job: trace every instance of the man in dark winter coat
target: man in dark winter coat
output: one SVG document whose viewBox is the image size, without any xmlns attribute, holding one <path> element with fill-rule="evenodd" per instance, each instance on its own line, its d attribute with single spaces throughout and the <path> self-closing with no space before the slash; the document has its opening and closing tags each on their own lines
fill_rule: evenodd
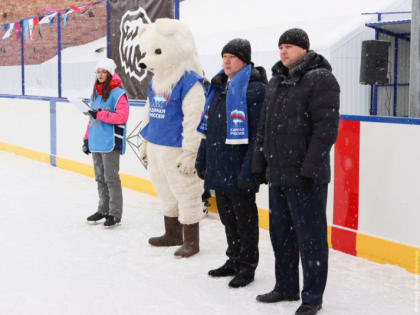
<svg viewBox="0 0 420 315">
<path fill-rule="evenodd" d="M 255 197 L 260 185 L 252 176 L 251 169 L 252 156 L 259 116 L 264 98 L 267 81 L 265 70 L 260 67 L 254 67 L 251 61 L 251 47 L 249 41 L 244 39 L 234 39 L 227 43 L 222 50 L 223 68 L 212 80 L 206 99 L 206 103 L 198 130 L 205 135 L 200 146 L 196 162 L 197 173 L 204 181 L 205 188 L 215 190 L 216 200 L 221 221 L 225 227 L 228 246 L 226 253 L 228 259 L 225 264 L 218 268 L 209 271 L 209 276 L 216 277 L 235 276 L 229 283 L 230 287 L 244 287 L 254 280 L 254 275 L 258 262 L 259 255 L 258 248 L 258 214 Z"/>
<path fill-rule="evenodd" d="M 281 60 L 272 67 L 273 76 L 267 89 L 265 101 L 259 122 L 257 140 L 253 158 L 252 172 L 259 177 L 266 177 L 269 184 L 270 235 L 275 256 L 275 267 L 276 283 L 273 291 L 257 296 L 257 301 L 269 303 L 273 302 L 299 300 L 299 253 L 302 261 L 303 277 L 302 304 L 295 313 L 301 315 L 316 314 L 321 308 L 323 295 L 327 280 L 328 264 L 328 254 L 326 208 L 328 184 L 330 180 L 330 150 L 336 139 L 339 119 L 339 86 L 331 71 L 331 67 L 326 59 L 309 49 L 309 38 L 302 29 L 291 29 L 280 35 L 279 46 Z"/>
</svg>

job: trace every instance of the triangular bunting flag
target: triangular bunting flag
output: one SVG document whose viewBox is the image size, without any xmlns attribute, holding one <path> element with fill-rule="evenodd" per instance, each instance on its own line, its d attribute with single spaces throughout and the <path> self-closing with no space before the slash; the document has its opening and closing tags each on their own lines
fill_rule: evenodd
<svg viewBox="0 0 420 315">
<path fill-rule="evenodd" d="M 16 23 L 10 23 L 5 25 L 5 34 L 3 35 L 2 40 L 4 41 L 9 37 L 10 37 L 11 34 L 14 28 L 14 24 Z"/>
<path fill-rule="evenodd" d="M 69 9 L 63 16 L 63 21 L 64 27 L 67 23 L 67 19 L 68 15 L 74 12 L 74 11 L 73 9 Z"/>
<path fill-rule="evenodd" d="M 28 40 L 29 36 L 29 22 L 28 20 L 24 20 L 23 23 L 23 28 L 25 39 L 26 40 Z M 31 19 L 30 19 L 31 21 L 33 20 Z"/>
<path fill-rule="evenodd" d="M 19 39 L 20 31 L 20 22 L 16 22 L 14 25 L 15 31 L 15 33 L 17 37 L 17 39 Z"/>
<path fill-rule="evenodd" d="M 57 14 L 57 12 L 54 12 L 54 13 L 44 16 L 39 22 L 38 24 L 46 24 L 51 23 L 51 21 Z"/>
</svg>

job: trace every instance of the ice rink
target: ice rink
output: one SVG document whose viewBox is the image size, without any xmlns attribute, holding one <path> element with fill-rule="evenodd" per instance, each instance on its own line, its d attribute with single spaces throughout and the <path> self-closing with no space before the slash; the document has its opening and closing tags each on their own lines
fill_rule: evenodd
<svg viewBox="0 0 420 315">
<path fill-rule="evenodd" d="M 293 314 L 300 302 L 279 303 L 268 305 L 256 302 L 255 295 L 270 291 L 274 285 L 274 261 L 268 231 L 260 230 L 260 263 L 257 269 L 255 281 L 246 288 L 230 289 L 227 285 L 230 278 L 212 279 L 207 276 L 207 271 L 224 263 L 226 242 L 223 227 L 216 214 L 211 214 L 201 222 L 201 253 L 188 259 L 178 259 L 173 256 L 174 248 L 152 248 L 146 240 L 151 236 L 161 235 L 163 228 L 163 218 L 159 211 L 159 203 L 156 198 L 124 188 L 124 210 L 122 224 L 115 229 L 107 230 L 101 225 L 86 225 L 86 217 L 96 211 L 97 199 L 96 184 L 94 179 L 53 167 L 49 165 L 0 151 L 0 220 L 2 224 L 0 231 L 1 257 L 0 266 L 0 314 L 7 315 L 90 315 L 99 314 L 104 315 L 167 314 L 198 315 Z M 329 276 L 323 308 L 319 314 L 330 315 L 355 315 L 364 314 L 399 315 L 420 314 L 420 277 L 394 266 L 379 264 L 331 250 Z"/>
</svg>

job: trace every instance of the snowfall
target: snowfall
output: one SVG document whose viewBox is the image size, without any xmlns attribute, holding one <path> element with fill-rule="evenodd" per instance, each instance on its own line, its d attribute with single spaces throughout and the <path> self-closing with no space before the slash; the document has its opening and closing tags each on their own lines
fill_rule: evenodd
<svg viewBox="0 0 420 315">
<path fill-rule="evenodd" d="M 268 232 L 260 228 L 260 262 L 256 272 L 255 281 L 245 288 L 233 289 L 228 287 L 229 278 L 212 279 L 207 275 L 207 271 L 224 263 L 226 244 L 223 227 L 217 214 L 212 213 L 202 220 L 200 225 L 201 251 L 191 258 L 176 258 L 173 254 L 175 248 L 152 248 L 147 241 L 149 237 L 159 235 L 163 230 L 163 220 L 158 199 L 129 189 L 124 189 L 124 210 L 122 224 L 114 229 L 105 229 L 102 224 L 88 225 L 85 218 L 96 210 L 98 196 L 94 179 L 13 154 L 0 151 L 0 177 L 3 181 L 0 197 L 0 221 L 4 223 L 0 229 L 1 248 L 0 289 L 0 314 L 11 315 L 40 315 L 53 314 L 84 315 L 183 314 L 217 315 L 274 314 L 293 314 L 300 302 L 265 304 L 255 301 L 256 295 L 270 291 L 274 285 L 274 259 Z M 420 313 L 420 278 L 398 267 L 378 264 L 331 249 L 329 264 L 329 277 L 321 314 L 356 315 L 360 314 L 403 315 Z"/>
<path fill-rule="evenodd" d="M 201 315 L 294 314 L 300 302 L 265 304 L 255 301 L 256 295 L 270 291 L 274 286 L 274 260 L 268 231 L 260 229 L 260 261 L 254 282 L 245 288 L 233 289 L 228 287 L 229 278 L 212 279 L 206 274 L 209 270 L 224 264 L 226 245 L 224 230 L 217 214 L 211 213 L 200 223 L 201 252 L 190 258 L 174 258 L 175 248 L 152 248 L 147 241 L 149 237 L 163 234 L 163 220 L 158 199 L 129 189 L 124 189 L 124 210 L 122 224 L 114 229 L 104 229 L 103 224 L 87 225 L 86 217 L 96 211 L 98 196 L 94 179 L 9 153 L 0 151 L 0 178 L 4 179 L 0 192 L 0 221 L 4 223 L 0 230 L 1 249 L 0 276 L 0 315 L 96 315 L 172 314 Z M 420 277 L 395 266 L 378 264 L 331 249 L 329 264 L 329 276 L 321 315 L 350 315 L 401 315 L 420 314 Z M 181 19 L 191 25 L 202 25 L 194 28 L 199 52 L 204 55 L 217 52 L 228 39 L 246 34 L 263 50 L 271 49 L 262 44 L 271 45 L 265 38 L 272 35 L 264 31 L 287 14 L 284 3 L 277 0 L 264 0 L 264 5 L 270 3 L 274 10 L 267 10 L 266 15 L 257 14 L 261 1 L 190 0 L 181 3 Z M 321 13 L 314 21 L 322 20 L 330 12 L 339 12 L 332 22 L 341 19 L 343 13 L 375 12 L 377 4 L 391 4 L 392 0 L 359 1 L 347 2 L 328 0 L 323 5 L 335 4 L 341 8 L 326 10 L 311 0 L 295 10 L 300 13 L 300 23 L 289 26 L 307 26 L 304 22 L 310 16 Z M 214 23 L 214 17 L 231 12 L 241 13 L 237 19 L 226 20 L 226 23 Z M 84 54 L 63 52 L 63 59 L 71 63 Z M 323 47 L 322 37 L 310 31 L 315 47 Z M 192 14 L 204 3 L 208 5 L 207 14 Z M 277 24 L 273 42 L 274 46 L 282 27 Z M 235 5 L 249 10 L 237 12 Z M 277 52 L 273 52 L 273 60 L 278 58 Z M 216 60 L 215 68 L 219 67 L 220 60 Z M 211 32 L 213 42 L 208 40 Z M 264 40 L 258 37 L 265 33 Z M 345 31 L 339 30 L 337 37 Z M 318 23 L 311 23 L 314 29 Z"/>
</svg>

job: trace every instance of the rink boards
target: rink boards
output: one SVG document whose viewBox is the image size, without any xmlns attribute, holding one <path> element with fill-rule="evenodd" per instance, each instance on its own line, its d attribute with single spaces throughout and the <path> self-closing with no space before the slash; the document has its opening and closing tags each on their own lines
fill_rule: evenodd
<svg viewBox="0 0 420 315">
<path fill-rule="evenodd" d="M 333 179 L 329 187 L 328 206 L 328 237 L 331 248 L 378 262 L 398 265 L 413 273 L 420 274 L 420 234 L 419 230 L 420 214 L 420 119 L 388 118 L 356 116 L 341 116 L 339 138 L 331 153 Z M 0 100 L 0 122 L 3 131 L 0 136 L 0 149 L 17 154 L 89 176 L 93 176 L 92 159 L 81 152 L 82 139 L 89 119 L 68 103 L 61 100 L 53 100 L 10 98 L 2 96 Z M 141 165 L 131 148 L 127 145 L 127 152 L 121 159 L 120 173 L 124 187 L 151 194 L 156 195 L 146 170 Z M 268 189 L 264 184 L 257 197 L 261 227 L 268 229 Z M 135 128 L 143 116 L 143 106 L 130 106 L 130 118 L 127 125 L 127 134 L 136 134 Z M 211 209 L 216 211 L 213 201 Z"/>
</svg>

